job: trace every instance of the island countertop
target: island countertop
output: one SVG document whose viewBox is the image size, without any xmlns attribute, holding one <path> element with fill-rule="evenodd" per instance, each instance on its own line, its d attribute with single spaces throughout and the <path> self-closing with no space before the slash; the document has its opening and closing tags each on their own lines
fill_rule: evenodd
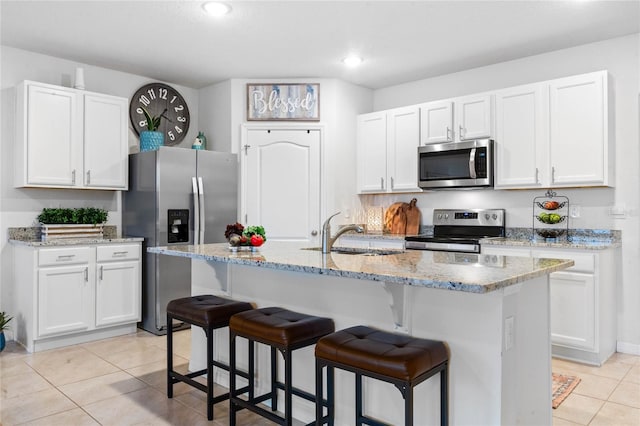
<svg viewBox="0 0 640 426">
<path fill-rule="evenodd" d="M 368 255 L 335 253 L 323 254 L 317 250 L 311 250 L 304 243 L 276 242 L 270 241 L 256 251 L 231 251 L 227 243 L 176 246 L 166 247 L 150 247 L 146 250 L 151 253 L 227 263 L 255 266 L 297 272 L 320 274 L 367 280 L 390 282 L 408 285 L 476 293 L 487 293 L 570 267 L 575 263 L 571 260 L 528 258 L 505 256 L 490 264 L 477 263 L 478 255 L 432 251 L 408 250 L 394 254 L 370 256 Z"/>
</svg>

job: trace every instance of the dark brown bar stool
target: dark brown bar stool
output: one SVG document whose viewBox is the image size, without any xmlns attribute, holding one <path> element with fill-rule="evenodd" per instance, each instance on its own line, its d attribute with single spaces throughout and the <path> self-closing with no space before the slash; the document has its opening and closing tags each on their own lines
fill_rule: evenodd
<svg viewBox="0 0 640 426">
<path fill-rule="evenodd" d="M 177 299 L 170 301 L 167 306 L 167 398 L 173 398 L 173 385 L 178 382 L 184 382 L 206 393 L 207 397 L 207 414 L 208 420 L 213 420 L 213 405 L 229 398 L 229 393 L 225 393 L 216 397 L 213 396 L 213 366 L 229 371 L 229 366 L 213 359 L 214 330 L 220 328 L 228 326 L 231 316 L 237 313 L 254 309 L 250 303 L 236 301 L 211 295 L 204 295 Z M 189 324 L 201 327 L 204 331 L 207 339 L 207 368 L 183 375 L 173 370 L 173 319 L 179 320 Z M 207 374 L 207 386 L 197 381 L 192 378 Z M 253 372 L 238 372 L 241 376 L 246 377 Z"/>
<path fill-rule="evenodd" d="M 315 346 L 316 366 L 316 411 L 317 425 L 333 425 L 335 413 L 334 406 L 335 397 L 333 379 L 334 367 L 355 373 L 356 381 L 356 425 L 382 425 L 384 424 L 363 414 L 362 399 L 362 376 L 370 377 L 393 384 L 400 390 L 405 402 L 405 426 L 413 425 L 413 388 L 440 371 L 440 391 L 441 425 L 448 425 L 448 349 L 443 342 L 418 338 L 387 332 L 364 326 L 356 326 L 333 333 L 320 339 Z M 327 366 L 327 401 L 322 401 L 323 391 L 322 370 Z M 323 417 L 323 408 L 326 404 L 327 415 Z"/>
<path fill-rule="evenodd" d="M 292 425 L 292 396 L 295 395 L 312 402 L 316 402 L 316 396 L 292 385 L 292 352 L 297 349 L 303 348 L 316 343 L 318 339 L 334 331 L 333 319 L 311 316 L 276 307 L 270 307 L 245 312 L 234 315 L 229 322 L 230 338 L 230 426 L 236 426 L 236 412 L 245 408 L 278 424 L 285 425 Z M 271 347 L 271 388 L 269 392 L 260 396 L 253 396 L 254 378 L 250 374 L 248 390 L 236 389 L 235 379 L 236 369 L 236 337 L 242 337 L 248 339 L 250 352 L 256 341 Z M 277 377 L 277 363 L 276 350 L 280 351 L 284 359 L 284 382 L 278 382 Z M 284 418 L 274 413 L 277 409 L 277 389 L 284 390 Z M 271 400 L 271 412 L 257 405 L 267 400 Z M 253 358 L 249 352 L 249 368 L 253 367 Z M 248 393 L 248 399 L 239 398 L 243 393 Z"/>
</svg>

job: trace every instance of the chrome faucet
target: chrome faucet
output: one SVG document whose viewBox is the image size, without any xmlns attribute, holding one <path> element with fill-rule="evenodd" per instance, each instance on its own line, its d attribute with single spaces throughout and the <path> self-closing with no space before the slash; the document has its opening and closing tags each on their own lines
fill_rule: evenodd
<svg viewBox="0 0 640 426">
<path fill-rule="evenodd" d="M 335 236 L 331 237 L 331 231 L 330 220 L 341 212 L 337 212 L 326 219 L 323 225 L 322 230 L 322 253 L 329 253 L 338 237 L 339 237 L 344 233 L 350 231 L 355 231 L 361 233 L 364 231 L 362 227 L 358 225 L 352 224 L 341 227 L 338 231 Z"/>
</svg>

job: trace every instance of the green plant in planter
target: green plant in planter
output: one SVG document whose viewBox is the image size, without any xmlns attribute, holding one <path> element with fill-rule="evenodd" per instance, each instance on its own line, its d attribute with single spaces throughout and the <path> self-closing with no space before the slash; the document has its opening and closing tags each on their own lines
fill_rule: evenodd
<svg viewBox="0 0 640 426">
<path fill-rule="evenodd" d="M 94 225 L 106 222 L 108 217 L 108 212 L 104 209 L 88 207 L 90 208 L 77 208 L 73 209 L 67 208 L 44 208 L 42 212 L 38 215 L 37 219 L 40 223 L 47 224 L 92 224 Z"/>
<path fill-rule="evenodd" d="M 2 332 L 7 329 L 9 328 L 8 323 L 14 318 L 7 315 L 6 312 L 2 311 L 1 313 L 0 311 L 0 332 Z"/>
<path fill-rule="evenodd" d="M 143 107 L 141 107 L 147 123 L 147 130 L 150 131 L 157 131 L 160 125 L 162 117 L 162 114 L 158 116 L 151 116 L 151 114 Z"/>
</svg>

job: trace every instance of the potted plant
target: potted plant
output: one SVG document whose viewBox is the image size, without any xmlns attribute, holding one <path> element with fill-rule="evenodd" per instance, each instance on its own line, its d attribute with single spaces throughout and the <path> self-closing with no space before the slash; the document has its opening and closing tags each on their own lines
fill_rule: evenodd
<svg viewBox="0 0 640 426">
<path fill-rule="evenodd" d="M 146 119 L 147 126 L 147 130 L 140 132 L 140 152 L 156 150 L 164 144 L 164 134 L 158 130 L 162 118 L 162 114 L 158 116 L 152 116 L 143 106 L 141 108 Z"/>
<path fill-rule="evenodd" d="M 103 224 L 107 221 L 108 213 L 105 209 L 89 207 L 87 208 L 44 208 L 37 218 L 41 224 L 42 240 L 47 240 L 59 238 L 95 238 L 99 239 L 103 238 Z"/>
<path fill-rule="evenodd" d="M 9 316 L 3 311 L 1 312 L 0 313 L 0 351 L 1 353 L 4 349 L 6 345 L 6 339 L 4 334 L 4 330 L 9 328 L 8 324 L 12 319 L 13 318 Z"/>
</svg>

